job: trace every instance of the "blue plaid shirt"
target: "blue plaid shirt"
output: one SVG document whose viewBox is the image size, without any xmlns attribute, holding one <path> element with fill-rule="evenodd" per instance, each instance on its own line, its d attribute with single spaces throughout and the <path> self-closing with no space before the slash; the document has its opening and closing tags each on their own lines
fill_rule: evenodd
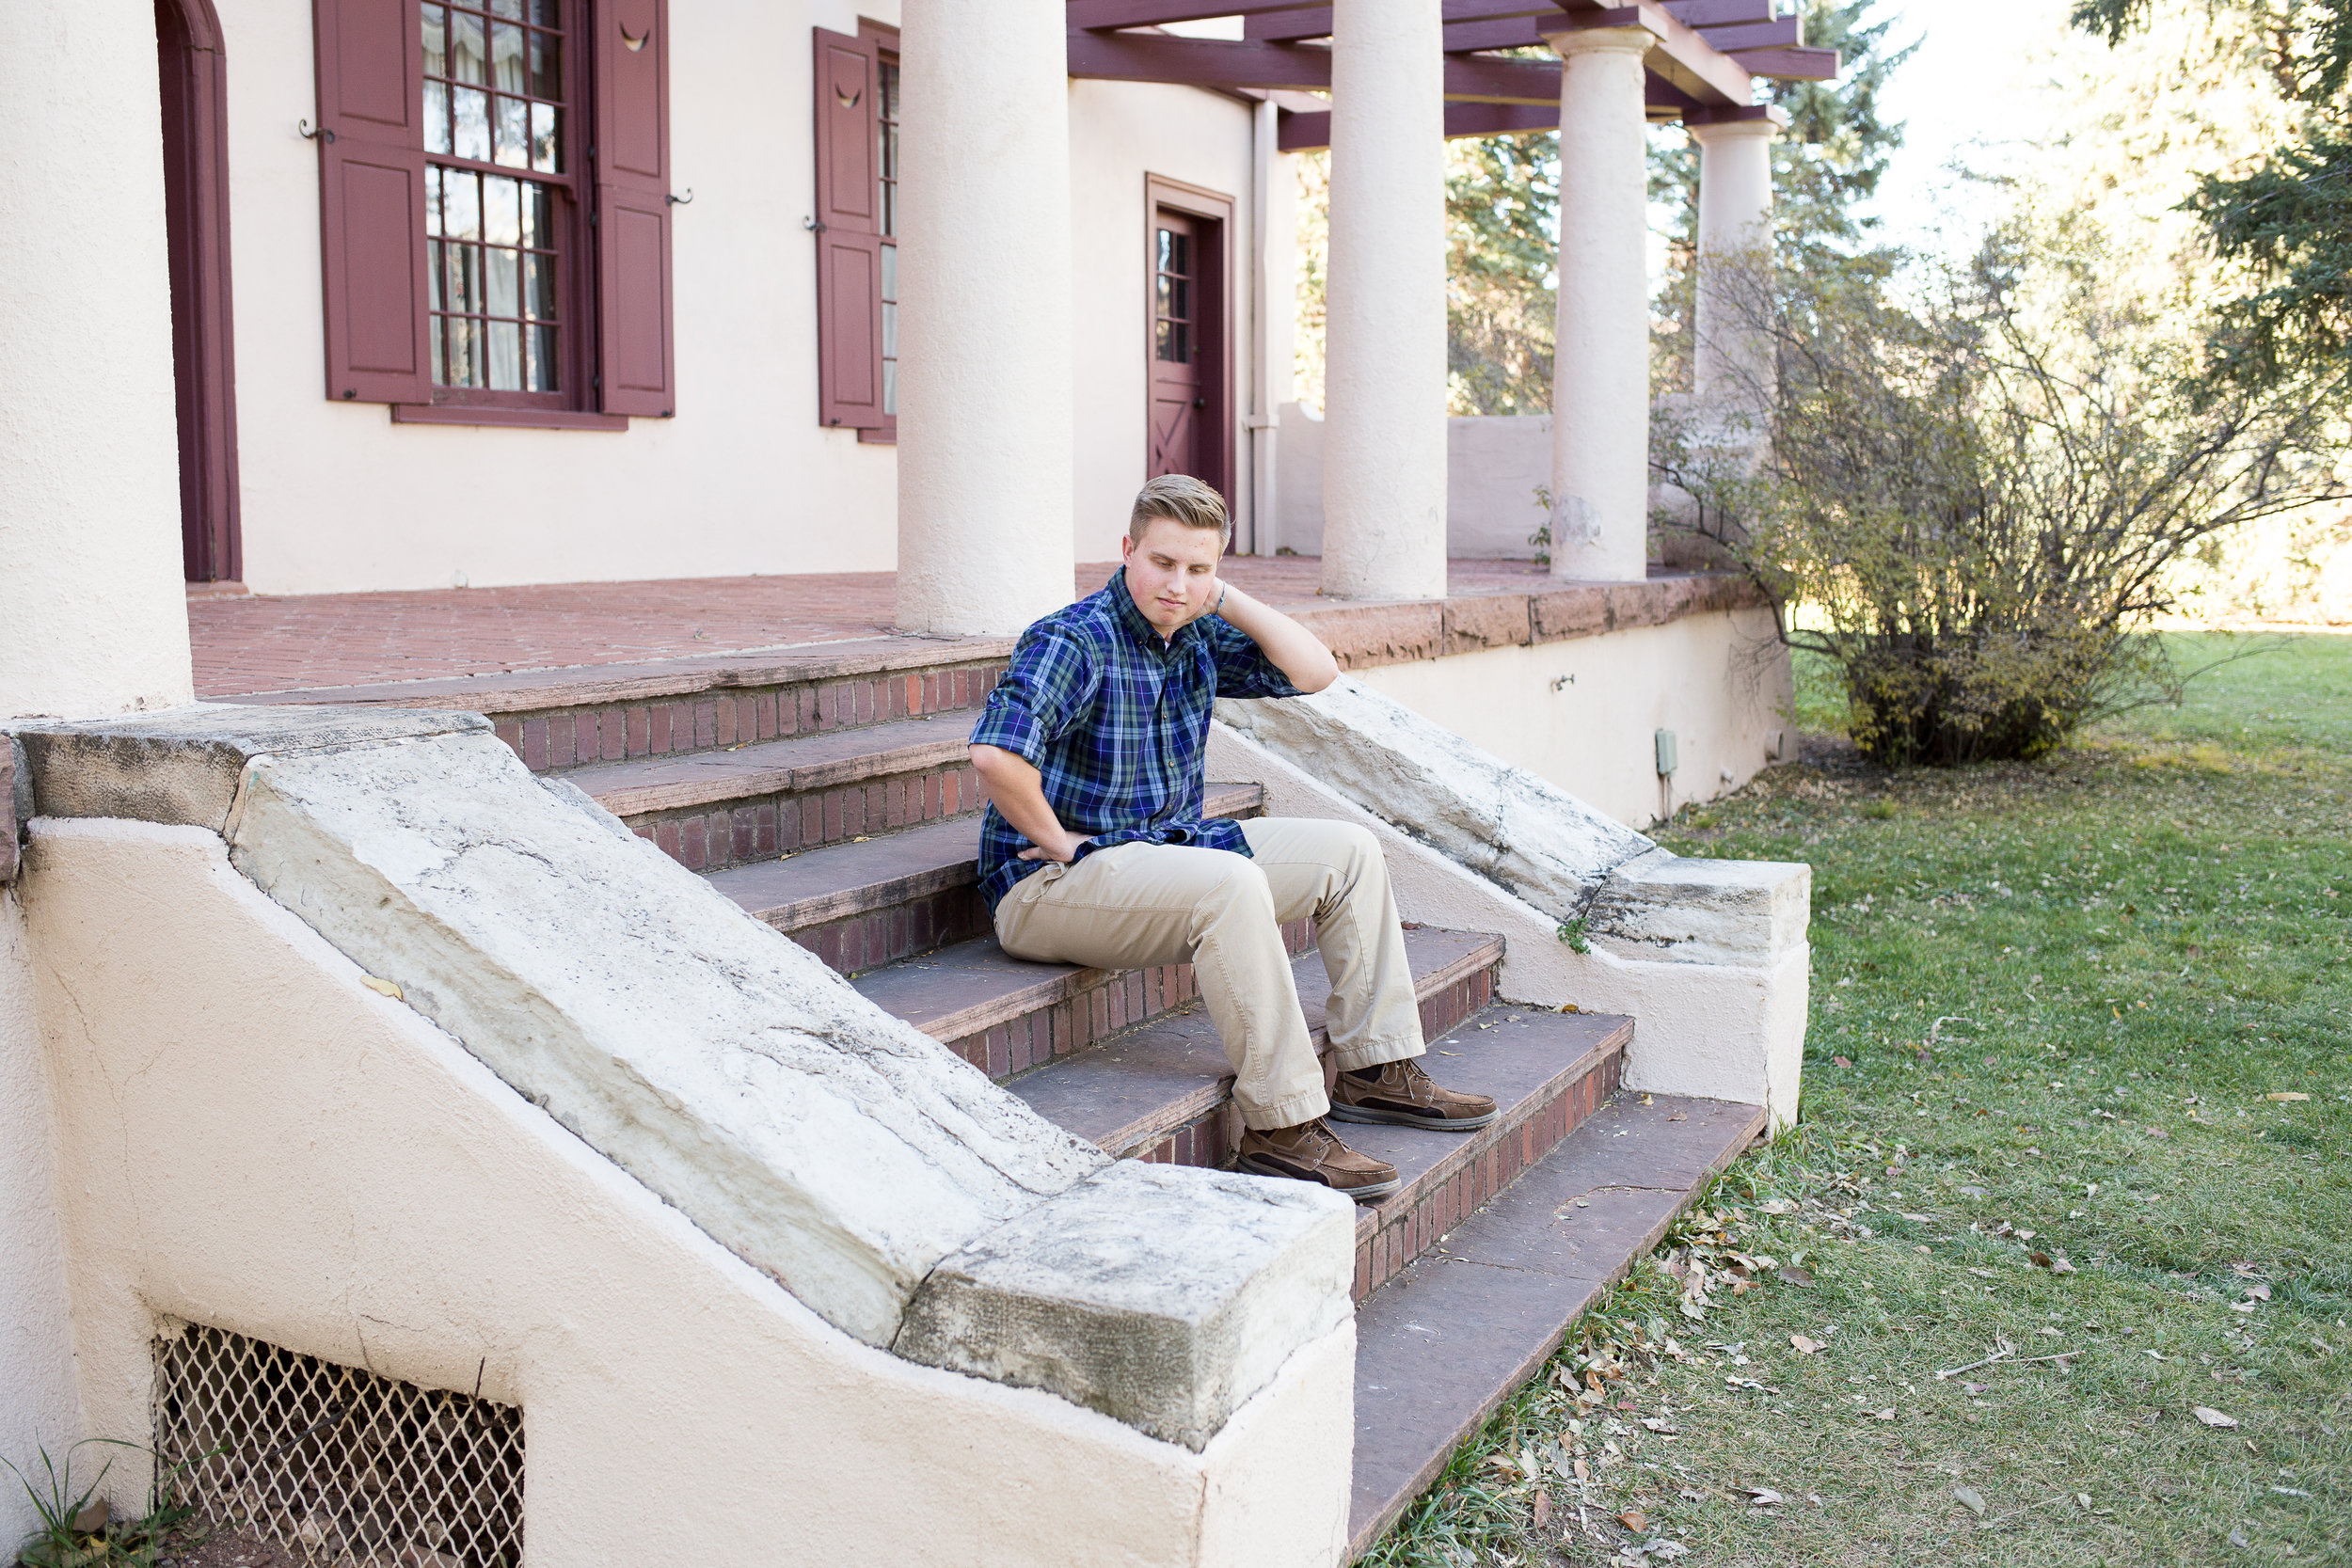
<svg viewBox="0 0 2352 1568">
<path fill-rule="evenodd" d="M 1301 694 L 1247 635 L 1216 615 L 1193 621 L 1165 641 L 1132 601 L 1120 569 L 1100 592 L 1031 624 L 1016 644 L 1008 671 L 992 690 L 969 740 L 1016 753 L 1041 770 L 1045 799 L 1070 832 L 1090 835 L 1077 849 L 1078 859 L 1096 849 L 1131 842 L 1203 847 L 1250 854 L 1237 821 L 1203 818 L 1205 747 L 1214 699 L 1290 697 Z M 1030 845 L 991 803 L 983 817 L 979 855 L 980 892 L 992 909 L 1024 878 L 1049 863 L 1017 858 Z"/>
</svg>

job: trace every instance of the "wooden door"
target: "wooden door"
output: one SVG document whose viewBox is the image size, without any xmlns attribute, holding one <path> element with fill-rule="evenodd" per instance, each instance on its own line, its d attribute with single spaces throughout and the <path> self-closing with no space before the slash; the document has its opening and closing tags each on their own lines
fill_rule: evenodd
<svg viewBox="0 0 2352 1568">
<path fill-rule="evenodd" d="M 1150 386 L 1147 478 L 1171 473 L 1188 473 L 1230 495 L 1226 431 L 1232 406 L 1227 385 L 1230 356 L 1227 352 L 1225 225 L 1218 217 L 1153 202 L 1149 261 L 1152 277 L 1149 352 Z"/>
<path fill-rule="evenodd" d="M 1156 213 L 1152 251 L 1154 273 L 1151 375 L 1150 478 L 1179 472 L 1200 477 L 1198 439 L 1208 404 L 1203 348 L 1207 336 L 1200 309 L 1202 295 L 1200 230 L 1209 226 L 1187 215 L 1163 208 Z"/>
</svg>

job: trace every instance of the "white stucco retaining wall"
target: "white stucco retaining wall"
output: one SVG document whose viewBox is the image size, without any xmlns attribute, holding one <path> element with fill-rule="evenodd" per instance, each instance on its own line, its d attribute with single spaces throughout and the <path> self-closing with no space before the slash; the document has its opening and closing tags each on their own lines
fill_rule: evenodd
<svg viewBox="0 0 2352 1568">
<path fill-rule="evenodd" d="M 150 8 L 61 0 L 20 0 L 8 8 L 9 43 L 0 55 L 0 718 L 32 714 L 93 717 L 189 701 L 192 684 L 180 552 L 180 502 L 155 33 Z"/>
<path fill-rule="evenodd" d="M 1712 799 L 1738 787 L 1782 755 L 1794 699 L 1790 667 L 1767 609 L 1696 614 L 1661 626 L 1630 628 L 1557 642 L 1501 648 L 1358 671 L 1355 678 L 1511 763 L 1525 768 L 1620 821 L 1639 828 L 1659 820 L 1675 805 Z M 1655 730 L 1676 732 L 1680 761 L 1670 793 L 1655 772 Z"/>
<path fill-rule="evenodd" d="M 57 1145 L 35 1004 L 32 950 L 23 911 L 13 889 L 0 888 L 0 1455 L 37 1475 L 40 1448 L 56 1459 L 84 1433 L 74 1382 L 72 1328 L 54 1162 Z M 10 1549 L 37 1523 L 25 1495 L 12 1481 L 0 1490 L 0 1549 Z"/>
<path fill-rule="evenodd" d="M 139 1433 L 147 1423 L 151 1336 L 171 1318 L 202 1322 L 431 1386 L 470 1388 L 527 1411 L 526 1527 L 537 1568 L 660 1562 L 1214 1565 L 1335 1563 L 1343 1548 L 1352 1407 L 1353 1322 L 1308 1345 L 1197 1454 L 1050 1396 L 911 1365 L 836 1331 L 562 1129 L 411 1008 L 363 988 L 360 970 L 230 868 L 221 840 L 200 829 L 93 819 L 35 823 L 27 901 L 62 1140 L 60 1172 L 84 1399 L 92 1431 Z M 116 1500 L 135 1501 L 141 1478 L 119 1469 Z"/>
</svg>

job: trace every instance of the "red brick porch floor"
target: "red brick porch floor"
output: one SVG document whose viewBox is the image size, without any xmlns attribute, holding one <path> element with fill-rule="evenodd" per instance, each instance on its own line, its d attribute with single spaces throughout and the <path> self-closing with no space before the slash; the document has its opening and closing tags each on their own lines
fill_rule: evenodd
<svg viewBox="0 0 2352 1568">
<path fill-rule="evenodd" d="M 869 639 L 891 634 L 893 573 L 734 578 L 339 594 L 192 599 L 188 605 L 197 691 L 202 699 L 660 660 Z M 1314 607 L 1319 559 L 1242 557 L 1225 566 L 1233 582 L 1281 609 Z M 1467 598 L 1537 592 L 1553 582 L 1540 566 L 1518 561 L 1460 561 L 1450 564 L 1449 597 Z M 1076 591 L 1090 594 L 1107 578 L 1112 563 L 1089 563 L 1077 568 Z"/>
</svg>

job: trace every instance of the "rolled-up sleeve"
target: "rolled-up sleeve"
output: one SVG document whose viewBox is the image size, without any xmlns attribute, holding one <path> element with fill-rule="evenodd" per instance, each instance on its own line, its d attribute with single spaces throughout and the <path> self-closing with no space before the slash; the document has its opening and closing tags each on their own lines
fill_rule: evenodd
<svg viewBox="0 0 2352 1568">
<path fill-rule="evenodd" d="M 1050 745 L 1067 733 L 1089 708 L 1099 673 L 1082 646 L 1058 627 L 1032 627 L 1017 644 L 1008 669 L 989 695 L 969 738 L 970 744 L 993 746 L 1019 755 L 1033 766 L 1041 766 Z"/>
<path fill-rule="evenodd" d="M 1287 698 L 1303 694 L 1263 653 L 1253 640 L 1219 617 L 1211 617 L 1200 623 L 1206 631 L 1216 675 L 1216 694 L 1221 698 Z"/>
</svg>

